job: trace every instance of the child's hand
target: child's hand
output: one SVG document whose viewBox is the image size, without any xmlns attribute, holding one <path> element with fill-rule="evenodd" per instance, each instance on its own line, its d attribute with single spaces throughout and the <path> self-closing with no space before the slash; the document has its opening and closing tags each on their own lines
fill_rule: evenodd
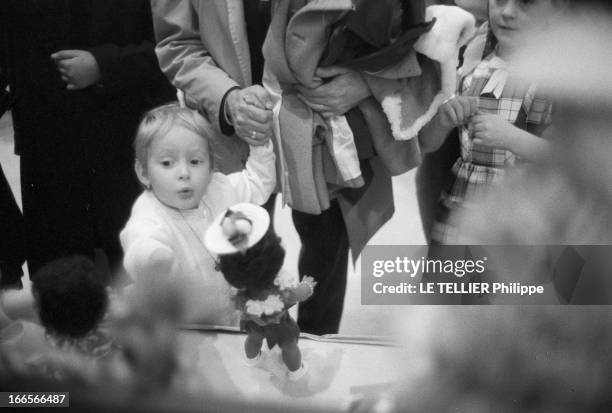
<svg viewBox="0 0 612 413">
<path fill-rule="evenodd" d="M 509 146 L 510 139 L 509 138 L 516 134 L 517 128 L 506 119 L 498 115 L 492 114 L 480 113 L 472 118 L 472 125 L 474 137 L 473 142 L 493 148 L 508 150 L 512 150 Z"/>
<path fill-rule="evenodd" d="M 62 50 L 50 55 L 55 62 L 61 75 L 62 80 L 67 83 L 67 90 L 77 90 L 85 88 L 99 82 L 101 78 L 100 70 L 97 62 L 93 54 L 88 51 L 82 50 Z"/>
<path fill-rule="evenodd" d="M 174 254 L 171 250 L 164 248 L 158 248 L 151 252 L 148 260 L 140 270 L 142 273 L 140 278 L 149 284 L 162 283 L 173 275 Z"/>
<path fill-rule="evenodd" d="M 445 127 L 450 128 L 468 123 L 472 117 L 472 116 L 476 114 L 478 110 L 478 97 L 473 97 L 456 96 L 444 102 L 440 107 L 437 114 L 439 123 Z"/>
<path fill-rule="evenodd" d="M 477 97 L 453 96 L 441 104 L 436 114 L 432 119 L 421 131 L 418 138 L 423 152 L 432 152 L 440 148 L 452 129 L 460 125 L 468 123 L 473 115 L 477 113 L 479 101 Z"/>
</svg>

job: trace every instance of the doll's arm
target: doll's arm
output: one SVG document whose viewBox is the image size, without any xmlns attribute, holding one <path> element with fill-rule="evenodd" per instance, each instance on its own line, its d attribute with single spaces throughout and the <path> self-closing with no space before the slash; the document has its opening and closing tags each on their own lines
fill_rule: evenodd
<svg viewBox="0 0 612 413">
<path fill-rule="evenodd" d="M 292 289 L 293 296 L 296 302 L 301 302 L 306 300 L 313 294 L 316 283 L 313 278 L 309 276 L 305 276 L 302 280 L 297 286 Z"/>
</svg>

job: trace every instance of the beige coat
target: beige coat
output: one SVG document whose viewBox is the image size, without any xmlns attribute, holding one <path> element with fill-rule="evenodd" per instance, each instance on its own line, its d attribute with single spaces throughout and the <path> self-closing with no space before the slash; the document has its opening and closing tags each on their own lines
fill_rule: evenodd
<svg viewBox="0 0 612 413">
<path fill-rule="evenodd" d="M 252 84 L 250 56 L 242 0 L 152 0 L 153 21 L 157 43 L 156 51 L 161 68 L 176 88 L 184 92 L 187 105 L 206 114 L 210 122 L 220 131 L 219 118 L 221 100 L 227 91 L 234 86 L 246 87 Z M 247 145 L 235 136 L 229 137 L 219 134 L 213 143 L 217 158 L 217 167 L 224 173 L 232 172 L 243 168 L 248 152 Z"/>
</svg>

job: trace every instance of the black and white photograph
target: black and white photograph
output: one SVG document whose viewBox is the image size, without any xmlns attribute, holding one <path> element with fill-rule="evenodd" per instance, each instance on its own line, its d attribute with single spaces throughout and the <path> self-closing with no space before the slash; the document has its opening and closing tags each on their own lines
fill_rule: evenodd
<svg viewBox="0 0 612 413">
<path fill-rule="evenodd" d="M 452 413 L 610 413 L 612 407 L 612 5 L 599 0 L 0 0 L 0 411 L 144 412 Z"/>
</svg>

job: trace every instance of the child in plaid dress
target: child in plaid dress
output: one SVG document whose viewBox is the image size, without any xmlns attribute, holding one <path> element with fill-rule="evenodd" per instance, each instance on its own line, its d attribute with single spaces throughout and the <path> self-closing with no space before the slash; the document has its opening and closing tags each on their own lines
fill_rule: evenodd
<svg viewBox="0 0 612 413">
<path fill-rule="evenodd" d="M 540 25 L 545 25 L 547 19 L 554 17 L 560 8 L 556 0 L 489 0 L 489 21 L 482 26 L 478 34 L 465 50 L 463 66 L 459 69 L 458 96 L 454 96 L 443 104 L 428 127 L 427 135 L 433 139 L 432 147 L 439 146 L 453 127 L 458 127 L 461 153 L 453 167 L 454 183 L 441 194 L 441 206 L 431 235 L 433 243 L 454 244 L 460 241 L 457 220 L 457 211 L 467 207 L 485 193 L 489 187 L 500 183 L 507 169 L 523 161 L 533 161 L 546 156 L 549 150 L 548 142 L 538 137 L 550 123 L 552 106 L 550 102 L 538 95 L 536 84 L 515 79 L 508 70 L 508 62 L 512 56 L 526 40 L 526 34 Z"/>
</svg>

